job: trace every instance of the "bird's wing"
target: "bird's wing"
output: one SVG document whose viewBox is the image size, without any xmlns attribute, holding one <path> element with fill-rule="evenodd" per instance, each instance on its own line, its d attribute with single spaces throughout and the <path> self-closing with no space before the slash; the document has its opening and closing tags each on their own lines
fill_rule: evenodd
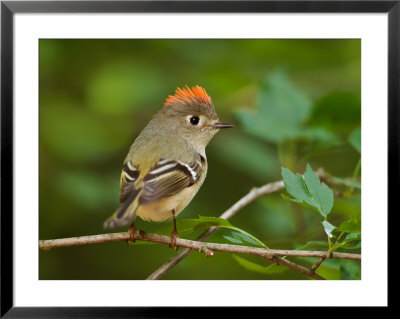
<svg viewBox="0 0 400 319">
<path fill-rule="evenodd" d="M 136 166 L 130 161 L 126 162 L 122 170 L 120 182 L 120 201 L 121 205 L 116 211 L 104 224 L 104 228 L 111 228 L 125 225 L 134 220 L 138 204 L 143 205 L 150 204 L 158 200 L 178 193 L 184 189 L 196 183 L 200 178 L 202 170 L 202 166 L 200 162 L 195 161 L 191 164 L 187 164 L 173 160 L 159 159 L 147 173 L 140 171 L 140 167 Z"/>
<path fill-rule="evenodd" d="M 133 165 L 129 160 L 124 166 L 121 173 L 120 184 L 120 203 L 124 203 L 129 197 L 131 193 L 135 190 L 135 185 L 139 177 L 140 173 L 137 167 Z"/>
<path fill-rule="evenodd" d="M 152 203 L 162 198 L 168 197 L 178 193 L 184 189 L 196 183 L 200 179 L 202 164 L 196 161 L 189 164 L 183 163 L 178 161 L 165 159 L 160 159 L 157 163 L 143 178 L 143 189 L 139 199 L 139 204 L 144 205 Z"/>
</svg>

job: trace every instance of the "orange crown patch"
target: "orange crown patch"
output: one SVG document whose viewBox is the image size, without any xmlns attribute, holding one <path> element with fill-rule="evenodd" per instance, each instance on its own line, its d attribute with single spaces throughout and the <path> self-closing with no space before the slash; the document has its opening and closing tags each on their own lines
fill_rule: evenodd
<svg viewBox="0 0 400 319">
<path fill-rule="evenodd" d="M 175 95 L 169 95 L 164 104 L 165 107 L 172 104 L 181 103 L 200 103 L 208 105 L 212 105 L 212 102 L 205 89 L 197 85 L 191 88 L 187 85 L 182 89 L 178 87 L 175 92 Z"/>
</svg>

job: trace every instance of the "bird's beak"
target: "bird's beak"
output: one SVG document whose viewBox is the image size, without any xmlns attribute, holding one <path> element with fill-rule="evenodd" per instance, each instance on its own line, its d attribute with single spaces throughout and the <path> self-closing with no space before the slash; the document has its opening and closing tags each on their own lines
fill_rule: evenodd
<svg viewBox="0 0 400 319">
<path fill-rule="evenodd" d="M 231 128 L 235 126 L 232 124 L 217 122 L 216 122 L 212 124 L 212 127 L 216 129 L 229 128 Z"/>
</svg>

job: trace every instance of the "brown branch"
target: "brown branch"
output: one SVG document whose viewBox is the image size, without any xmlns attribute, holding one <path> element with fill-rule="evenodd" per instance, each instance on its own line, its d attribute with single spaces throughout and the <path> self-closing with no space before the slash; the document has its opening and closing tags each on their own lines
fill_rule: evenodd
<svg viewBox="0 0 400 319">
<path fill-rule="evenodd" d="M 326 252 L 322 251 L 283 250 L 269 249 L 254 247 L 228 244 L 210 243 L 177 238 L 175 244 L 178 247 L 184 247 L 203 252 L 207 255 L 211 255 L 210 253 L 215 251 L 233 253 L 253 255 L 259 256 L 270 259 L 270 258 L 282 256 L 305 257 L 326 257 Z M 123 232 L 119 233 L 112 233 L 95 235 L 47 240 L 39 240 L 39 248 L 45 250 L 55 248 L 82 245 L 119 241 L 125 241 L 129 240 L 131 235 L 130 232 Z M 163 244 L 170 244 L 171 238 L 168 236 L 142 232 L 144 231 L 135 231 L 134 240 L 138 240 L 152 242 Z M 361 255 L 357 254 L 341 253 L 331 252 L 331 258 L 337 258 L 359 260 L 361 259 Z"/>
</svg>

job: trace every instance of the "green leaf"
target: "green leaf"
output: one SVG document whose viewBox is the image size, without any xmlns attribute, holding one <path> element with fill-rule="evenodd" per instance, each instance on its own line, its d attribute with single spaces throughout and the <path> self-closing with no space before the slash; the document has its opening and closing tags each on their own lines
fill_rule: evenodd
<svg viewBox="0 0 400 319">
<path fill-rule="evenodd" d="M 229 229 L 233 230 L 242 234 L 242 236 L 235 235 L 229 238 L 235 238 L 233 239 L 249 242 L 261 247 L 268 248 L 264 243 L 252 235 L 245 231 L 239 228 L 232 225 L 228 220 L 216 217 L 211 217 L 199 216 L 199 219 L 190 219 L 182 220 L 177 222 L 177 227 L 181 235 L 188 234 L 194 231 L 199 229 L 213 227 L 217 227 Z"/>
<path fill-rule="evenodd" d="M 258 242 L 247 235 L 243 233 L 240 233 L 235 231 L 231 233 L 231 236 L 222 236 L 226 239 L 232 242 L 237 243 L 244 243 L 246 242 L 254 245 L 259 246 L 259 244 Z"/>
<path fill-rule="evenodd" d="M 357 240 L 361 240 L 361 232 L 357 232 L 359 233 L 351 233 L 346 236 L 345 241 L 348 242 Z"/>
<path fill-rule="evenodd" d="M 289 269 L 289 268 L 282 266 L 274 264 L 272 264 L 266 267 L 247 260 L 241 257 L 234 255 L 233 256 L 237 262 L 246 269 L 252 271 L 267 275 L 274 274 L 282 273 Z"/>
<path fill-rule="evenodd" d="M 291 198 L 287 196 L 283 193 L 281 193 L 281 198 L 287 201 L 299 204 L 305 207 L 307 207 L 314 210 L 318 211 L 314 206 L 310 205 L 303 201 L 304 202 L 301 202 L 298 200 Z"/>
<path fill-rule="evenodd" d="M 361 247 L 361 232 L 356 232 L 358 233 L 352 233 L 348 234 L 345 238 L 340 244 L 340 248 L 349 249 L 357 249 Z"/>
<path fill-rule="evenodd" d="M 303 178 L 301 175 L 292 173 L 289 169 L 282 167 L 281 172 L 283 179 L 285 187 L 289 194 L 293 196 L 295 200 L 299 202 L 306 201 L 310 195 Z"/>
<path fill-rule="evenodd" d="M 349 243 L 347 243 L 340 245 L 340 249 L 353 250 L 362 248 L 361 247 L 361 241 L 353 241 Z"/>
<path fill-rule="evenodd" d="M 310 241 L 305 244 L 296 248 L 296 250 L 302 250 L 309 247 L 329 247 L 329 243 L 324 241 Z"/>
<path fill-rule="evenodd" d="M 285 187 L 289 194 L 293 196 L 295 199 L 290 199 L 285 196 L 281 196 L 285 199 L 288 199 L 297 203 L 303 203 L 311 207 L 320 213 L 325 219 L 332 209 L 334 199 L 332 190 L 325 184 L 320 182 L 319 178 L 313 171 L 310 165 L 308 164 L 303 178 L 301 175 L 292 173 L 289 169 L 282 167 L 282 175 Z"/>
<path fill-rule="evenodd" d="M 351 233 L 356 233 L 361 231 L 361 219 L 358 217 L 353 217 L 341 223 L 339 227 L 337 227 L 336 231 L 341 231 Z"/>
<path fill-rule="evenodd" d="M 222 236 L 229 241 L 234 243 L 241 244 L 243 243 L 241 240 L 230 236 L 224 236 L 226 235 Z"/>
<path fill-rule="evenodd" d="M 361 154 L 361 128 L 356 128 L 356 129 L 352 131 L 352 132 L 349 136 L 349 141 L 352 146 Z"/>
<path fill-rule="evenodd" d="M 322 223 L 325 231 L 327 235 L 331 238 L 333 237 L 333 231 L 337 230 L 336 229 L 336 227 L 327 221 L 323 221 Z"/>
<path fill-rule="evenodd" d="M 310 165 L 308 163 L 304 177 L 305 182 L 312 197 L 317 206 L 319 212 L 325 217 L 329 214 L 333 206 L 334 199 L 333 192 L 325 183 L 321 183 L 318 177 L 312 169 Z"/>
</svg>

